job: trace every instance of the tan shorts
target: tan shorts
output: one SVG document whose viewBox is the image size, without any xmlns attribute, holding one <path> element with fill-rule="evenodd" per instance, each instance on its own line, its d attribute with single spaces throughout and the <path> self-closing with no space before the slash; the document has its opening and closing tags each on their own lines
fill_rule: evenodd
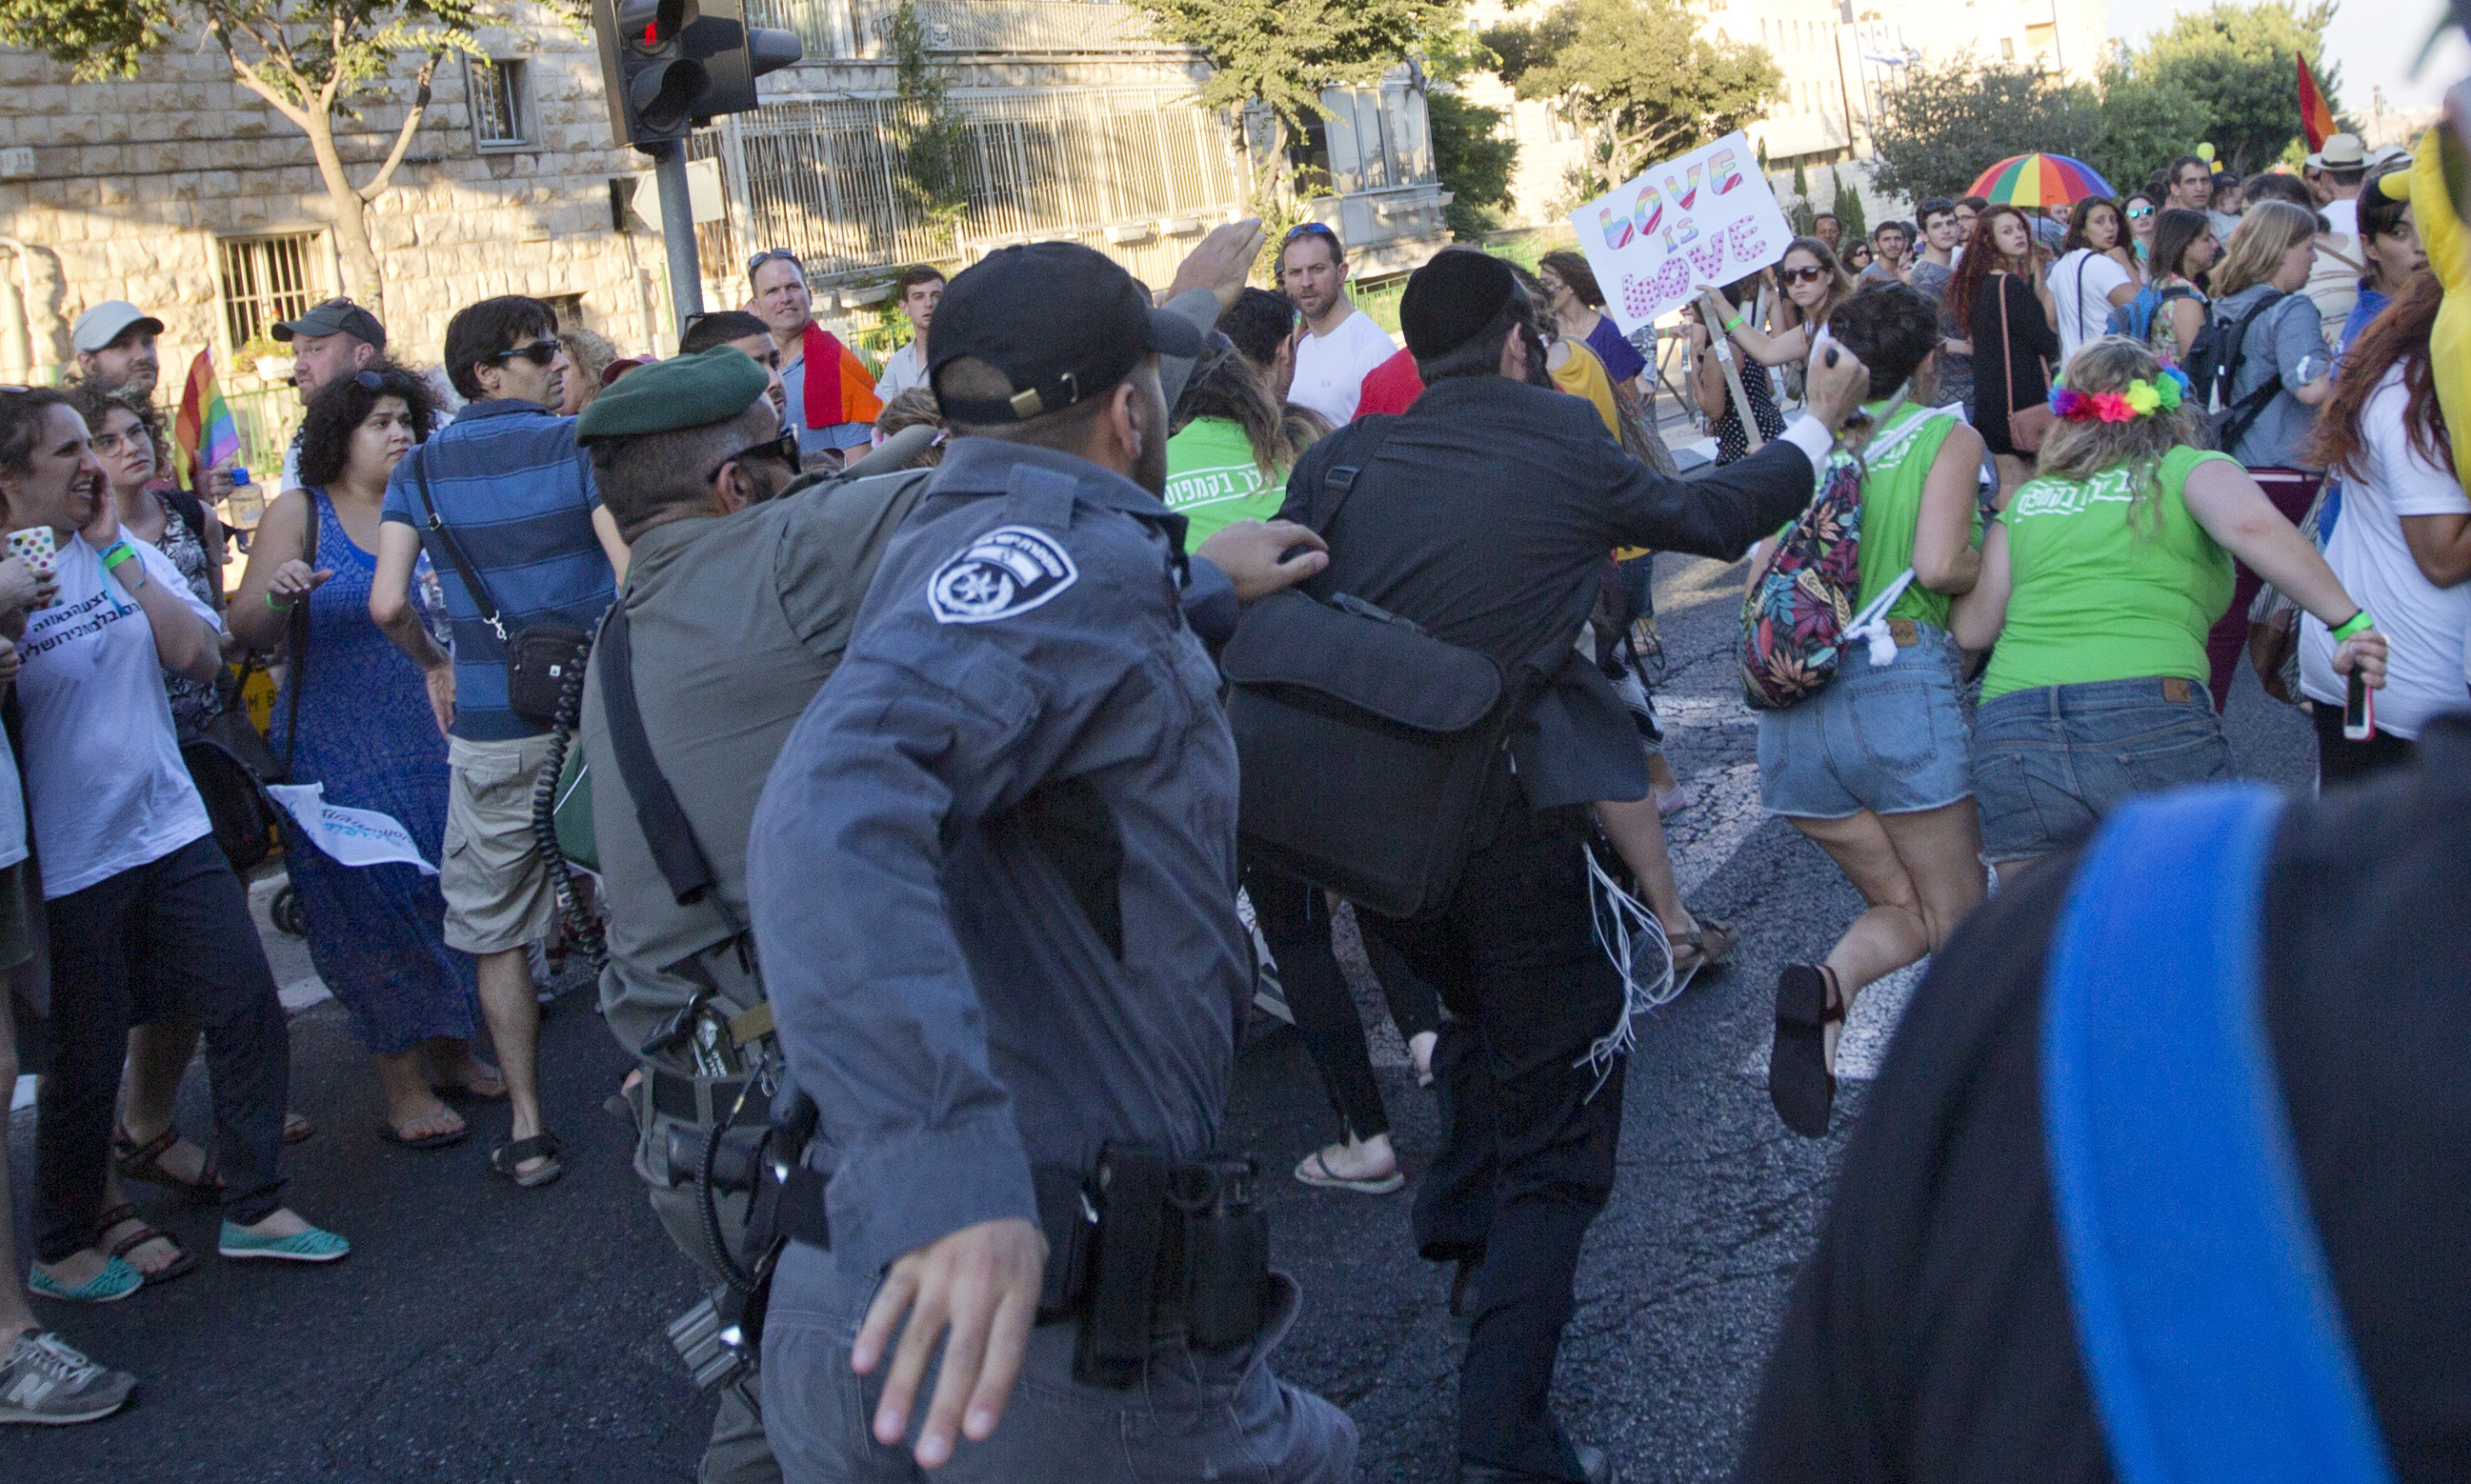
<svg viewBox="0 0 2471 1484">
<path fill-rule="evenodd" d="M 550 933 L 554 918 L 554 890 L 535 845 L 531 826 L 533 784 L 551 755 L 553 738 L 546 736 L 495 742 L 449 738 L 450 791 L 438 883 L 445 901 L 444 939 L 450 947 L 479 955 L 519 948 Z"/>
</svg>

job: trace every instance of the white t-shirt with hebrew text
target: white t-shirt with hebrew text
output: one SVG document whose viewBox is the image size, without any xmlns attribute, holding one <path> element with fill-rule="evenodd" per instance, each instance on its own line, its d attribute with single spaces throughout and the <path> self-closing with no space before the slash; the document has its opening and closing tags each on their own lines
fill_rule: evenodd
<svg viewBox="0 0 2471 1484">
<path fill-rule="evenodd" d="M 57 554 L 58 600 L 29 616 L 17 686 L 24 720 L 24 768 L 46 899 L 58 899 L 162 858 L 210 833 L 212 823 L 180 756 L 152 624 L 120 582 L 104 572 L 98 551 L 75 535 Z M 185 602 L 211 629 L 221 627 L 215 611 L 195 597 L 174 564 L 151 544 L 131 539 L 146 578 Z"/>
</svg>

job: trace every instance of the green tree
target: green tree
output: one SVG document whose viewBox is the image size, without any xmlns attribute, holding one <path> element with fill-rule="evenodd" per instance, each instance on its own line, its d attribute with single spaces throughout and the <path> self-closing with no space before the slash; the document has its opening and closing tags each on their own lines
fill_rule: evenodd
<svg viewBox="0 0 2471 1484">
<path fill-rule="evenodd" d="M 2205 138 L 2210 117 L 2204 103 L 2177 82 L 2159 81 L 2115 65 L 2106 71 L 2096 130 L 2083 156 L 2123 196 L 2140 189 L 2149 176 Z"/>
<path fill-rule="evenodd" d="M 1288 137 L 1327 112 L 1318 101 L 1324 87 L 1373 82 L 1412 56 L 1456 47 L 1463 0 L 1128 0 L 1154 18 L 1161 37 L 1199 52 L 1212 71 L 1198 92 L 1203 105 L 1238 113 L 1254 105 L 1266 111 L 1272 137 L 1263 157 L 1258 204 L 1269 215 L 1286 189 Z"/>
<path fill-rule="evenodd" d="M 1471 240 L 1497 227 L 1513 204 L 1512 185 L 1519 146 L 1515 139 L 1501 137 L 1500 129 L 1506 117 L 1502 110 L 1472 103 L 1456 93 L 1436 88 L 1428 91 L 1425 100 L 1436 175 L 1443 187 L 1453 195 L 1445 216 L 1453 233 Z"/>
<path fill-rule="evenodd" d="M 904 204 L 947 247 L 953 245 L 967 205 L 965 164 L 969 141 L 967 120 L 949 101 L 946 69 L 931 60 L 926 47 L 926 31 L 913 0 L 901 0 L 888 32 L 896 65 L 896 96 L 900 103 L 892 131 L 906 169 L 893 175 L 895 188 Z"/>
<path fill-rule="evenodd" d="M 2178 90 L 2197 102 L 2203 131 L 2187 133 L 2172 155 L 2191 149 L 2200 139 L 2210 141 L 2226 167 L 2242 176 L 2273 163 L 2301 132 L 2294 56 L 2306 55 L 2329 106 L 2339 112 L 2340 70 L 2323 50 L 2323 33 L 2336 9 L 2336 0 L 2259 0 L 2252 4 L 2216 0 L 2208 9 L 2176 14 L 2130 56 L 2127 69 L 2133 78 Z"/>
<path fill-rule="evenodd" d="M 1933 196 L 1959 197 L 1991 164 L 2008 156 L 2038 151 L 2082 157 L 2096 136 L 2101 110 L 2092 88 L 2059 86 L 2027 63 L 1984 63 L 1962 52 L 1944 63 L 1913 62 L 1901 70 L 1902 76 L 1883 88 L 1872 130 L 1876 190 L 1918 200 Z"/>
<path fill-rule="evenodd" d="M 1770 101 L 1781 96 L 1782 71 L 1761 47 L 1715 40 L 1700 31 L 1698 18 L 1678 0 L 1563 0 L 1538 21 L 1488 30 L 1482 39 L 1499 58 L 1498 73 L 1521 99 L 1551 100 L 1601 148 L 1593 152 L 1601 191 L 1611 190 L 1648 165 L 1721 136 L 1761 116 Z"/>
<path fill-rule="evenodd" d="M 347 289 L 385 312 L 385 279 L 368 232 L 367 208 L 388 188 L 425 116 L 436 69 L 449 54 L 483 55 L 473 35 L 481 26 L 517 24 L 481 0 L 0 0 L 0 44 L 45 51 L 82 82 L 135 76 L 145 57 L 169 45 L 196 45 L 200 34 L 223 52 L 240 84 L 265 101 L 306 136 L 332 207 Z M 361 109 L 394 100 L 404 88 L 395 67 L 403 58 L 419 59 L 408 86 L 412 101 L 386 156 L 356 184 L 336 143 L 336 119 L 358 119 Z M 551 0 L 571 24 L 582 25 L 581 0 Z"/>
<path fill-rule="evenodd" d="M 1859 192 L 1845 179 L 1842 172 L 1831 168 L 1834 189 L 1830 211 L 1838 220 L 1842 241 L 1847 242 L 1868 237 L 1870 231 L 1865 210 Z"/>
</svg>

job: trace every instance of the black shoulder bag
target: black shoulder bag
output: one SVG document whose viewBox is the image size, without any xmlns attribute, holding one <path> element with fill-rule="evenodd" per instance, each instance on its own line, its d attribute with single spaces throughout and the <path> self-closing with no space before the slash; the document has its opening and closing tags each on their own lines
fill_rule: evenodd
<svg viewBox="0 0 2471 1484">
<path fill-rule="evenodd" d="M 1240 763 L 1239 833 L 1246 851 L 1272 867 L 1327 887 L 1379 914 L 1407 918 L 1448 904 L 1480 826 L 1487 783 L 1511 724 L 1538 686 L 1511 687 L 1491 656 L 1433 638 L 1412 622 L 1345 593 L 1324 602 L 1294 587 L 1251 604 L 1221 654 L 1221 668 L 1231 686 L 1226 707 Z M 1387 439 L 1387 419 L 1373 425 L 1358 458 L 1327 470 L 1322 483 L 1330 501 L 1309 527 L 1325 534 Z"/>
<path fill-rule="evenodd" d="M 291 671 L 287 749 L 279 763 L 248 716 L 245 689 L 259 664 L 252 653 L 236 675 L 226 668 L 217 676 L 218 711 L 198 732 L 179 738 L 182 759 L 207 811 L 213 836 L 236 873 L 245 875 L 271 856 L 285 816 L 265 789 L 265 785 L 291 782 L 298 728 L 299 697 L 307 640 L 307 599 L 295 602 L 288 620 L 287 645 Z M 315 568 L 319 517 L 313 502 L 303 560 Z"/>
<path fill-rule="evenodd" d="M 538 623 L 511 627 L 463 552 L 452 530 L 443 523 L 432 500 L 424 467 L 413 464 L 413 486 L 425 510 L 428 530 L 437 537 L 488 627 L 505 648 L 508 669 L 508 705 L 521 719 L 542 727 L 554 726 L 568 674 L 580 671 L 591 640 L 586 630 L 554 623 Z"/>
</svg>

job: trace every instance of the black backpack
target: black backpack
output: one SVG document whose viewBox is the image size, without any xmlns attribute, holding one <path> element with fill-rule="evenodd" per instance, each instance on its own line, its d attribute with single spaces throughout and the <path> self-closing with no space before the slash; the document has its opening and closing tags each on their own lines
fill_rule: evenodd
<svg viewBox="0 0 2471 1484">
<path fill-rule="evenodd" d="M 2206 443 L 2213 448 L 2227 452 L 2236 447 L 2273 398 L 2285 389 L 2279 372 L 2246 396 L 2234 400 L 2232 390 L 2247 358 L 2245 346 L 2249 330 L 2257 320 L 2290 295 L 2280 291 L 2271 291 L 2236 320 L 2224 319 L 2217 305 L 2193 345 L 2186 348 L 2182 366 L 2206 415 Z"/>
</svg>

